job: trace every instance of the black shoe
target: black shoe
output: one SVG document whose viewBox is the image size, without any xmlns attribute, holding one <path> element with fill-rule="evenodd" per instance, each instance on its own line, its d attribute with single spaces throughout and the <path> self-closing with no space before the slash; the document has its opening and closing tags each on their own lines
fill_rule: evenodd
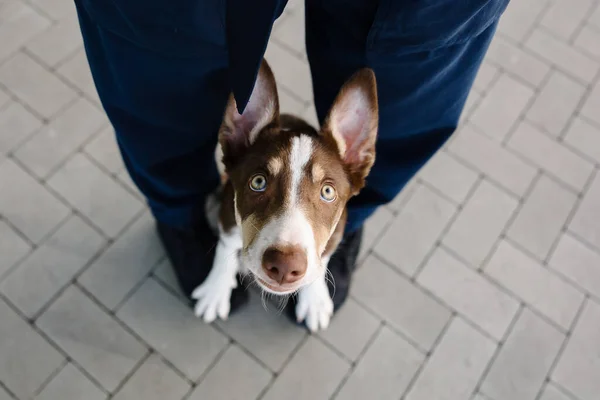
<svg viewBox="0 0 600 400">
<path fill-rule="evenodd" d="M 327 281 L 329 292 L 334 304 L 334 314 L 344 304 L 348 296 L 349 292 L 352 275 L 355 269 L 360 247 L 362 242 L 363 230 L 361 226 L 357 231 L 345 235 L 342 241 L 332 256 L 328 264 L 328 269 L 333 277 L 335 288 L 329 278 Z M 286 307 L 286 313 L 291 320 L 296 322 L 295 308 L 296 304 L 295 297 L 290 299 Z"/>
<path fill-rule="evenodd" d="M 171 263 L 181 289 L 192 304 L 196 301 L 191 298 L 192 291 L 205 280 L 212 266 L 215 254 L 215 250 L 218 240 L 205 220 L 196 224 L 193 229 L 185 230 L 179 229 L 157 222 L 157 229 L 161 240 Z M 238 287 L 233 289 L 231 297 L 231 313 L 247 302 L 249 296 L 238 276 Z"/>
</svg>

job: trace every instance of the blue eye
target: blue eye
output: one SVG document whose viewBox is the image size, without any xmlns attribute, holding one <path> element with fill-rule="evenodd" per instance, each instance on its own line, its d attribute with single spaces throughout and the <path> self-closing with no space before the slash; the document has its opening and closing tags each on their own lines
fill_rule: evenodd
<svg viewBox="0 0 600 400">
<path fill-rule="evenodd" d="M 322 186 L 321 191 L 321 199 L 327 202 L 333 202 L 336 198 L 336 192 L 332 185 L 326 184 Z"/>
<path fill-rule="evenodd" d="M 266 188 L 267 182 L 266 177 L 262 174 L 255 174 L 251 179 L 249 183 L 250 189 L 256 192 L 263 192 Z"/>
</svg>

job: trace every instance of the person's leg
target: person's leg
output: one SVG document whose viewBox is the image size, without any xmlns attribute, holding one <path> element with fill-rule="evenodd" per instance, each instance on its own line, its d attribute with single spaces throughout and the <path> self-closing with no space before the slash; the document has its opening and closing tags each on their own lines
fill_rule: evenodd
<svg viewBox="0 0 600 400">
<path fill-rule="evenodd" d="M 497 22 L 508 0 L 468 0 L 459 3 L 453 0 L 406 2 L 395 0 L 382 0 L 378 3 L 371 0 L 333 0 L 325 2 L 306 0 L 307 49 L 311 67 L 316 106 L 318 117 L 322 121 L 343 82 L 359 68 L 367 66 L 374 70 L 378 85 L 380 120 L 375 164 L 367 180 L 367 187 L 349 203 L 349 217 L 345 242 L 331 260 L 329 266 L 336 280 L 335 304 L 337 308 L 345 299 L 360 242 L 362 224 L 378 207 L 391 201 L 411 178 L 444 143 L 454 131 L 476 74 L 493 36 Z"/>
<path fill-rule="evenodd" d="M 117 2 L 97 0 L 75 0 L 87 56 L 100 99 L 114 128 L 123 159 L 133 180 L 146 198 L 156 219 L 159 233 L 183 290 L 187 296 L 205 279 L 212 264 L 213 252 L 217 239 L 208 226 L 204 213 L 204 200 L 218 185 L 218 177 L 214 156 L 218 130 L 230 90 L 230 54 L 225 23 L 227 2 L 220 0 L 183 0 L 175 3 L 165 0 L 130 0 Z M 232 310 L 242 294 L 241 284 L 232 301 Z"/>
</svg>

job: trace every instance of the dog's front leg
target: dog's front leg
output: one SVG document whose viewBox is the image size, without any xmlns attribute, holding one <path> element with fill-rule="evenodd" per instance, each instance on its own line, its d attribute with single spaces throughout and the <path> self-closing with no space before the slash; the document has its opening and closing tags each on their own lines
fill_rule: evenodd
<svg viewBox="0 0 600 400">
<path fill-rule="evenodd" d="M 330 295 L 325 274 L 310 285 L 300 289 L 296 306 L 296 315 L 298 322 L 304 321 L 308 329 L 313 333 L 321 330 L 325 330 L 328 326 L 333 313 L 334 305 Z M 328 260 L 322 260 L 326 270 Z"/>
<path fill-rule="evenodd" d="M 242 248 L 242 240 L 238 227 L 233 228 L 227 233 L 220 227 L 219 241 L 217 245 L 214 262 L 211 270 L 205 281 L 193 291 L 192 298 L 197 300 L 195 307 L 195 316 L 202 317 L 205 322 L 209 323 L 213 321 L 218 317 L 224 320 L 228 317 L 230 309 L 230 304 L 231 292 L 237 285 L 237 281 L 236 276 L 239 270 L 239 252 Z"/>
</svg>

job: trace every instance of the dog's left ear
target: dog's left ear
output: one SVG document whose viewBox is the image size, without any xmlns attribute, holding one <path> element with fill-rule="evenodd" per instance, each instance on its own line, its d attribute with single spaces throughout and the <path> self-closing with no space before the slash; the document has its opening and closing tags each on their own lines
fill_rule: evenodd
<svg viewBox="0 0 600 400">
<path fill-rule="evenodd" d="M 364 187 L 366 178 L 375 160 L 375 147 L 378 125 L 378 110 L 377 91 L 375 75 L 371 69 L 365 68 L 355 73 L 342 87 L 331 108 L 322 128 L 323 134 L 334 142 L 349 173 L 354 194 Z"/>
<path fill-rule="evenodd" d="M 267 62 L 263 60 L 259 69 L 258 75 L 251 96 L 243 113 L 239 114 L 234 96 L 230 95 L 223 121 L 219 133 L 219 142 L 222 148 L 224 164 L 229 165 L 242 156 L 247 148 L 254 142 L 261 131 L 270 124 L 277 124 L 279 120 L 279 105 L 276 85 L 274 76 Z"/>
</svg>

